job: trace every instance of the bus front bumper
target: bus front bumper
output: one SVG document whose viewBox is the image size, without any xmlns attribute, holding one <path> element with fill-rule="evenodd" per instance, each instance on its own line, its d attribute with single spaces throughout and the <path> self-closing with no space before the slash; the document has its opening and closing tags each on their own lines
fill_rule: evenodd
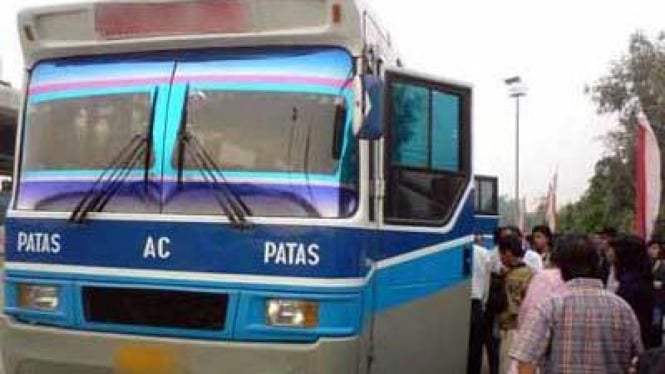
<svg viewBox="0 0 665 374">
<path fill-rule="evenodd" d="M 269 373 L 273 374 L 358 373 L 361 358 L 362 337 L 322 339 L 314 343 L 249 343 L 163 338 L 81 331 L 18 323 L 3 314 L 0 318 L 0 344 L 5 374 L 180 374 L 227 373 L 238 374 L 247 373 L 256 374 Z"/>
</svg>

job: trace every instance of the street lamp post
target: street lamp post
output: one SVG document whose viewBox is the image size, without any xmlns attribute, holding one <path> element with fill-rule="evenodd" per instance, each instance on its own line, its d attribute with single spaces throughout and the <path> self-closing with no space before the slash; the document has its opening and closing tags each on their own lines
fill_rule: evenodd
<svg viewBox="0 0 665 374">
<path fill-rule="evenodd" d="M 516 76 L 505 79 L 505 83 L 508 87 L 509 91 L 509 96 L 515 98 L 516 107 L 515 112 L 515 124 L 516 128 L 515 149 L 515 212 L 516 226 L 518 223 L 521 209 L 520 204 L 519 184 L 520 180 L 519 175 L 519 144 L 520 102 L 520 97 L 525 96 L 526 94 L 526 87 L 519 76 Z"/>
</svg>

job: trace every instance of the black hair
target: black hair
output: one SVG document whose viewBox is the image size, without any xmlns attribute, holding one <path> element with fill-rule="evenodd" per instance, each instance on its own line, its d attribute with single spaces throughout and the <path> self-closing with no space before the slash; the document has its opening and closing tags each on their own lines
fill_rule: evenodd
<svg viewBox="0 0 665 374">
<path fill-rule="evenodd" d="M 555 258 L 560 269 L 563 280 L 566 281 L 577 278 L 592 278 L 601 279 L 600 264 L 600 256 L 591 239 L 587 235 L 570 234 L 560 237 L 557 241 L 557 246 Z"/>
<path fill-rule="evenodd" d="M 508 251 L 514 256 L 520 258 L 524 257 L 524 251 L 521 239 L 514 233 L 505 236 L 499 239 L 498 246 L 499 252 L 503 253 L 504 252 Z"/>
<path fill-rule="evenodd" d="M 504 228 L 509 230 L 520 238 L 524 237 L 523 236 L 523 234 L 520 228 L 514 225 L 509 225 Z"/>
<path fill-rule="evenodd" d="M 551 237 L 550 245 L 551 249 L 550 250 L 550 261 L 555 267 L 560 268 L 560 263 L 559 246 L 563 241 L 562 239 L 567 235 L 555 234 Z M 595 248 L 595 242 L 594 245 Z"/>
<path fill-rule="evenodd" d="M 610 246 L 614 249 L 616 259 L 615 264 L 617 277 L 621 277 L 625 274 L 632 273 L 644 278 L 651 278 L 651 269 L 649 259 L 646 250 L 646 246 L 644 240 L 634 235 L 620 235 L 610 241 Z"/>
<path fill-rule="evenodd" d="M 493 236 L 494 242 L 497 246 L 498 245 L 501 235 L 504 232 L 508 232 L 505 234 L 509 235 L 515 233 L 515 231 L 513 231 L 517 228 L 513 226 L 498 226 L 494 231 Z"/>
<path fill-rule="evenodd" d="M 606 236 L 610 238 L 614 238 L 616 237 L 618 232 L 616 228 L 612 226 L 606 226 L 602 228 L 602 230 L 598 233 L 601 235 L 602 235 Z"/>
<path fill-rule="evenodd" d="M 539 232 L 545 236 L 547 238 L 548 242 L 551 242 L 552 237 L 552 233 L 549 227 L 545 225 L 537 225 L 532 228 L 532 234 Z"/>
</svg>

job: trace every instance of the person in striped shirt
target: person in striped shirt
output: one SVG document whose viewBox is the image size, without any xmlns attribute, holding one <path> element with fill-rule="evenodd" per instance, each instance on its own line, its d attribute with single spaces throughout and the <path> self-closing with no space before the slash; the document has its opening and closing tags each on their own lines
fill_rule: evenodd
<svg viewBox="0 0 665 374">
<path fill-rule="evenodd" d="M 542 374 L 605 373 L 627 373 L 631 368 L 632 362 L 643 350 L 637 318 L 629 305 L 618 296 L 604 289 L 599 268 L 599 255 L 590 239 L 585 236 L 574 235 L 562 238 L 557 253 L 563 279 L 566 283 L 566 288 L 562 293 L 545 299 L 525 318 L 510 350 L 509 356 L 518 361 L 518 373 L 523 374 L 534 374 L 539 366 Z"/>
</svg>

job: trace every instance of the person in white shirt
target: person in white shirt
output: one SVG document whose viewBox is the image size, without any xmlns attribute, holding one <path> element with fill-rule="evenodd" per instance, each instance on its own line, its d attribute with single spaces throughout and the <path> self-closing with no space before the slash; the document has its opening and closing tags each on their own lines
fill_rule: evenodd
<svg viewBox="0 0 665 374">
<path fill-rule="evenodd" d="M 541 256 L 535 251 L 530 248 L 524 243 L 525 249 L 525 253 L 522 259 L 527 266 L 536 273 L 544 269 L 543 262 Z M 496 247 L 489 252 L 491 267 L 491 271 L 497 274 L 501 272 L 502 266 L 497 248 Z M 508 230 L 511 232 L 516 232 L 521 239 L 521 233 L 519 230 L 513 231 L 517 229 L 510 227 L 506 227 L 501 229 L 503 231 Z M 522 241 L 525 243 L 527 241 Z"/>
<path fill-rule="evenodd" d="M 468 355 L 467 374 L 480 374 L 482 365 L 482 353 L 484 330 L 484 303 L 486 299 L 489 285 L 490 263 L 490 257 L 488 251 L 482 246 L 477 244 L 473 244 L 473 269 L 471 289 L 471 317 Z"/>
<path fill-rule="evenodd" d="M 525 252 L 523 259 L 524 263 L 532 270 L 536 273 L 543 270 L 543 262 L 541 256 L 535 251 L 529 248 Z"/>
</svg>

